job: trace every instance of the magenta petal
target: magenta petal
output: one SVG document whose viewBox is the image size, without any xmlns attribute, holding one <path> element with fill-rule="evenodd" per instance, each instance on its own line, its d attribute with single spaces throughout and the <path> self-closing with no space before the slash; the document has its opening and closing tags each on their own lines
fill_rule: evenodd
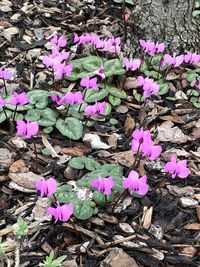
<svg viewBox="0 0 200 267">
<path fill-rule="evenodd" d="M 62 216 L 62 221 L 68 221 L 70 217 L 73 213 L 73 206 L 72 204 L 69 204 L 61 206 Z"/>
<path fill-rule="evenodd" d="M 139 183 L 139 187 L 137 193 L 140 195 L 145 195 L 148 191 L 149 190 L 149 186 L 145 183 Z"/>
<path fill-rule="evenodd" d="M 57 183 L 55 179 L 51 177 L 52 178 L 50 178 L 47 180 L 46 180 L 48 192 L 47 196 L 51 196 L 56 192 L 57 188 Z"/>
</svg>

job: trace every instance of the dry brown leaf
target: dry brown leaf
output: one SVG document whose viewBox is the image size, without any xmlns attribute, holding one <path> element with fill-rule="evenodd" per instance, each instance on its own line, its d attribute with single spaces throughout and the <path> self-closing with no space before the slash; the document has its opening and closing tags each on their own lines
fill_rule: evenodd
<svg viewBox="0 0 200 267">
<path fill-rule="evenodd" d="M 132 151 L 130 149 L 129 151 L 125 151 L 112 154 L 111 158 L 114 160 L 115 160 L 115 162 L 120 164 L 129 168 L 132 166 L 134 159 L 134 155 Z"/>
<path fill-rule="evenodd" d="M 198 223 L 190 223 L 192 224 L 188 224 L 184 226 L 184 229 L 191 230 L 200 230 L 200 224 Z"/>
<path fill-rule="evenodd" d="M 141 221 L 142 226 L 146 229 L 148 229 L 150 227 L 152 218 L 153 211 L 153 207 L 148 208 L 145 206 L 144 205 L 143 212 L 143 213 Z"/>
<path fill-rule="evenodd" d="M 167 121 L 163 123 L 157 128 L 158 132 L 157 139 L 160 141 L 166 142 L 165 141 L 174 143 L 178 143 L 178 144 L 182 143 L 186 143 L 186 142 L 191 139 L 183 133 L 177 126 L 173 127 L 174 124 L 172 122 L 168 121 Z"/>
<path fill-rule="evenodd" d="M 195 247 L 191 246 L 187 246 L 181 249 L 181 254 L 182 254 L 186 255 L 190 257 L 194 257 L 196 253 L 196 251 L 197 251 Z"/>
<path fill-rule="evenodd" d="M 120 105 L 116 107 L 116 112 L 118 113 L 122 113 L 123 114 L 128 112 L 128 107 L 123 105 Z"/>
<path fill-rule="evenodd" d="M 134 77 L 129 77 L 125 80 L 124 87 L 122 87 L 126 90 L 135 89 L 139 87 L 137 79 Z"/>
<path fill-rule="evenodd" d="M 135 122 L 134 118 L 133 118 L 129 115 L 127 115 L 124 125 L 124 128 L 125 134 L 131 134 L 132 132 L 135 128 Z"/>
<path fill-rule="evenodd" d="M 115 133 L 114 133 L 112 134 L 111 134 L 107 141 L 108 141 L 109 146 L 113 148 L 114 149 L 116 149 L 117 145 L 117 141 L 119 137 L 119 135 Z"/>
<path fill-rule="evenodd" d="M 171 121 L 171 122 L 183 124 L 185 122 L 181 119 L 182 118 L 177 115 L 175 113 L 174 115 L 170 115 L 160 116 L 159 119 L 166 121 Z"/>
<path fill-rule="evenodd" d="M 197 206 L 196 209 L 197 216 L 200 222 L 200 206 Z"/>
<path fill-rule="evenodd" d="M 92 149 L 80 143 L 81 144 L 79 144 L 74 147 L 63 148 L 61 151 L 62 151 L 62 153 L 72 156 L 83 156 L 89 154 L 92 150 Z"/>
</svg>

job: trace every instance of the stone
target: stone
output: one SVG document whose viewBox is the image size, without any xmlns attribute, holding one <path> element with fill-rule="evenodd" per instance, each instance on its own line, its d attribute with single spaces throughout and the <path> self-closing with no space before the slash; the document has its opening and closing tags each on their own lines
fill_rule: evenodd
<svg viewBox="0 0 200 267">
<path fill-rule="evenodd" d="M 33 208 L 31 216 L 34 220 L 42 222 L 45 221 L 50 221 L 52 220 L 52 216 L 47 214 L 47 209 L 50 205 L 51 204 L 49 199 L 47 198 L 38 198 L 37 202 L 36 203 L 34 208 Z"/>
<path fill-rule="evenodd" d="M 153 235 L 156 239 L 160 241 L 162 239 L 163 235 L 163 229 L 158 225 L 151 224 L 150 228 L 149 228 L 148 232 Z"/>
<path fill-rule="evenodd" d="M 101 219 L 97 217 L 91 217 L 89 221 L 94 224 L 99 226 L 103 226 L 101 227 L 105 226 L 105 222 Z"/>
<path fill-rule="evenodd" d="M 181 197 L 180 200 L 180 205 L 184 208 L 194 208 L 198 205 L 198 201 L 191 198 L 185 197 Z"/>
<path fill-rule="evenodd" d="M 123 251 L 122 249 L 118 248 L 113 248 L 110 252 L 108 256 L 102 262 L 100 265 L 100 267 L 123 267 L 127 266 L 132 267 L 138 267 L 138 265 L 135 260 Z"/>
</svg>

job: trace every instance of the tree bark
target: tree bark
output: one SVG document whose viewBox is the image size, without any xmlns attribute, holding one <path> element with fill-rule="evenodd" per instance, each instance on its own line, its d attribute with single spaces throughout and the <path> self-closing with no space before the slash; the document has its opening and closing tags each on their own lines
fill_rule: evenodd
<svg viewBox="0 0 200 267">
<path fill-rule="evenodd" d="M 192 51 L 200 52 L 200 28 L 198 24 L 192 24 L 192 13 L 194 6 L 195 0 L 135 0 L 136 4 L 134 8 L 132 13 L 128 32 L 131 36 L 131 44 L 139 45 L 138 44 L 139 39 L 151 40 L 154 41 L 163 42 L 167 45 L 168 49 L 167 51 L 173 52 L 182 53 L 187 50 Z"/>
</svg>

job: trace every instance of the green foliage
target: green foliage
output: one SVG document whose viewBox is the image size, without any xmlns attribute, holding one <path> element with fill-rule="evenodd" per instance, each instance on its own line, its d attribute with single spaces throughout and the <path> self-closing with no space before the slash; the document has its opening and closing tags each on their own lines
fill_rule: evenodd
<svg viewBox="0 0 200 267">
<path fill-rule="evenodd" d="M 77 119 L 72 117 L 68 117 L 64 120 L 62 119 L 58 119 L 56 123 L 56 127 L 60 132 L 63 135 L 73 140 L 77 140 L 81 138 L 83 133 L 83 126 L 81 122 Z"/>
<path fill-rule="evenodd" d="M 45 260 L 44 263 L 40 264 L 40 266 L 47 267 L 60 267 L 62 266 L 62 262 L 65 260 L 66 256 L 62 256 L 56 259 L 54 259 L 54 252 L 52 251 L 48 257 L 47 255 Z"/>
<path fill-rule="evenodd" d="M 125 4 L 126 3 L 132 5 L 134 5 L 134 1 L 132 0 L 125 0 Z M 112 0 L 116 3 L 122 4 L 124 1 L 124 0 Z"/>
<path fill-rule="evenodd" d="M 5 250 L 2 244 L 2 237 L 0 237 L 0 256 L 5 253 Z"/>
<path fill-rule="evenodd" d="M 21 217 L 18 217 L 17 222 L 18 227 L 16 231 L 16 235 L 18 239 L 20 239 L 24 237 L 28 232 L 28 225 L 25 220 Z"/>
<path fill-rule="evenodd" d="M 92 171 L 96 169 L 101 168 L 101 164 L 99 163 L 91 157 L 75 157 L 71 159 L 68 163 L 69 166 L 75 169 L 82 169 L 86 168 L 87 170 Z"/>
</svg>

